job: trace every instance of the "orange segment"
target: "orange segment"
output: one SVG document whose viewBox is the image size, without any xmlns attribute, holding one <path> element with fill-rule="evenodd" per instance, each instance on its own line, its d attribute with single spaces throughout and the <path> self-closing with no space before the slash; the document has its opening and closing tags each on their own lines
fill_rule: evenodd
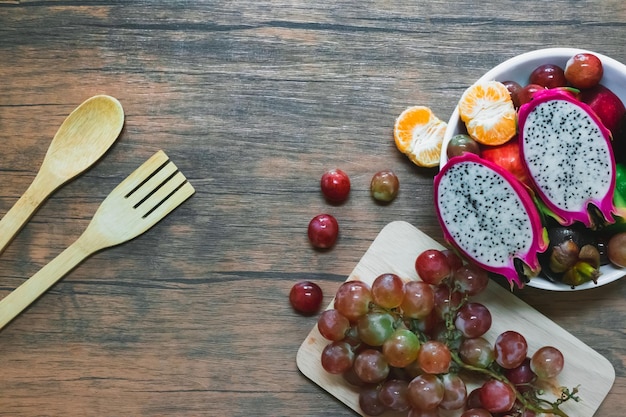
<svg viewBox="0 0 626 417">
<path fill-rule="evenodd" d="M 478 142 L 485 145 L 500 145 L 511 139 L 516 133 L 516 112 L 509 92 L 505 85 L 497 81 L 481 81 L 471 86 L 463 94 L 459 103 L 459 113 L 466 126 L 469 135 Z"/>
<path fill-rule="evenodd" d="M 414 106 L 408 108 L 401 113 L 395 121 L 394 130 L 394 138 L 397 148 L 403 153 L 408 156 L 411 161 L 417 165 L 423 167 L 434 167 L 438 165 L 441 151 L 444 134 L 448 124 L 436 117 L 429 107 L 421 106 Z"/>
</svg>

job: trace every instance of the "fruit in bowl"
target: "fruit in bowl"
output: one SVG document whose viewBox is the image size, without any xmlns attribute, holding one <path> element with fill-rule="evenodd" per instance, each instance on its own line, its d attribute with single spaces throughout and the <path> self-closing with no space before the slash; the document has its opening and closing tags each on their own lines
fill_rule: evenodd
<svg viewBox="0 0 626 417">
<path fill-rule="evenodd" d="M 435 179 L 435 203 L 445 238 L 463 255 L 492 272 L 506 277 L 512 285 L 529 286 L 553 290 L 587 289 L 611 282 L 624 275 L 624 271 L 611 263 L 606 255 L 610 235 L 626 230 L 626 206 L 620 196 L 619 172 L 624 168 L 622 147 L 625 142 L 626 66 L 613 59 L 594 52 L 570 48 L 550 48 L 519 55 L 493 68 L 465 91 L 449 121 L 442 145 L 439 173 Z M 550 230 L 557 228 L 577 229 L 583 227 L 587 245 L 562 245 L 550 239 Z"/>
</svg>

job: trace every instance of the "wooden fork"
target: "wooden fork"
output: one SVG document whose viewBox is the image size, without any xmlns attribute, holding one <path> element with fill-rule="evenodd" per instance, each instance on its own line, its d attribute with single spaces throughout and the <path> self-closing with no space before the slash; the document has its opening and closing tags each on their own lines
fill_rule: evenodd
<svg viewBox="0 0 626 417">
<path fill-rule="evenodd" d="M 86 229 L 78 239 L 29 279 L 23 283 L 0 301 L 0 330 L 59 280 L 89 256 L 100 250 L 123 243 L 142 234 L 190 197 L 196 191 L 185 177 L 169 159 L 163 151 L 159 151 L 118 185 L 103 201 Z"/>
</svg>

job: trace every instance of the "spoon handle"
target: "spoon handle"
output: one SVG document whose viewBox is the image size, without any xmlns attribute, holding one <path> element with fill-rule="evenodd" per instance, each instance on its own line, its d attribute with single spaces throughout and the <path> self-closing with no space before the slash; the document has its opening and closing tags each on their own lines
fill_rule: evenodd
<svg viewBox="0 0 626 417">
<path fill-rule="evenodd" d="M 1 329 L 44 293 L 53 285 L 90 255 L 93 251 L 85 250 L 81 245 L 81 241 L 77 240 L 30 278 L 24 282 L 10 293 L 0 300 L 0 329 Z"/>
<path fill-rule="evenodd" d="M 24 193 L 5 215 L 0 221 L 0 254 L 2 253 L 15 236 L 32 216 L 39 207 L 52 193 L 55 190 L 62 185 L 59 181 L 58 177 L 46 169 L 41 169 L 33 181 Z"/>
</svg>

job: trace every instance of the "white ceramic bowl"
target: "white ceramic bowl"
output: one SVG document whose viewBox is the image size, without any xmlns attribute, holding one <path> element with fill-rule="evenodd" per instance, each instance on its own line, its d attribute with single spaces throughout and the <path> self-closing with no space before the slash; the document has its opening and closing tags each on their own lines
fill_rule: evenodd
<svg viewBox="0 0 626 417">
<path fill-rule="evenodd" d="M 516 56 L 498 65 L 483 75 L 479 80 L 515 81 L 523 86 L 527 84 L 530 73 L 538 66 L 544 64 L 555 64 L 564 68 L 568 59 L 577 53 L 586 52 L 592 53 L 599 57 L 603 64 L 604 74 L 601 83 L 610 89 L 626 103 L 626 65 L 604 55 L 591 51 L 574 48 L 548 48 L 533 51 Z M 613 267 L 612 265 L 601 266 L 601 275 L 597 283 L 590 282 L 578 286 L 573 289 L 569 286 L 561 283 L 555 283 L 541 277 L 533 278 L 527 286 L 557 291 L 570 291 L 594 288 L 610 283 L 626 275 L 626 270 Z M 448 159 L 446 153 L 447 146 L 451 138 L 458 133 L 466 133 L 464 125 L 460 119 L 457 106 L 450 117 L 443 141 L 440 163 L 440 167 L 444 166 Z"/>
</svg>

